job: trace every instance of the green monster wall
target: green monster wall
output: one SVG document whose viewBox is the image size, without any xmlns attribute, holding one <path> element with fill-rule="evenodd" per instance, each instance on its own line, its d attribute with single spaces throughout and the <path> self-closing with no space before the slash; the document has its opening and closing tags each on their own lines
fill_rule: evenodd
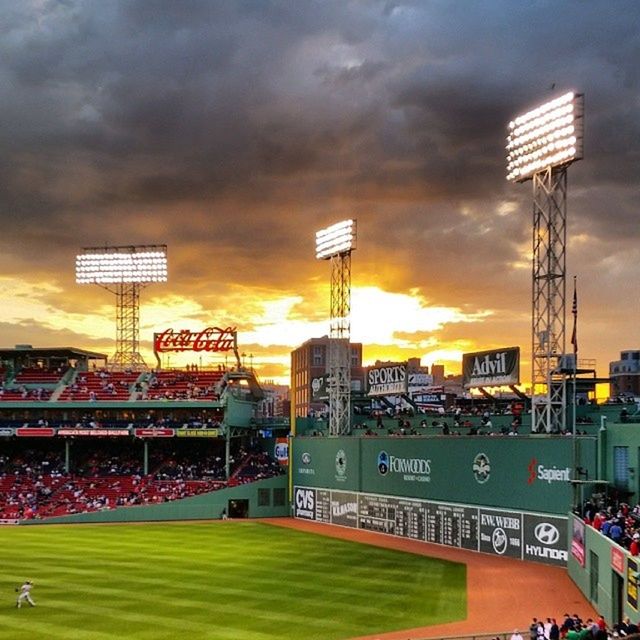
<svg viewBox="0 0 640 640">
<path fill-rule="evenodd" d="M 596 470 L 596 440 L 590 436 L 572 439 L 564 436 L 554 437 L 468 437 L 459 437 L 371 438 L 293 438 L 290 455 L 293 485 L 461 503 L 565 515 L 572 505 L 573 466 Z M 574 466 L 574 445 L 576 462 Z"/>
</svg>

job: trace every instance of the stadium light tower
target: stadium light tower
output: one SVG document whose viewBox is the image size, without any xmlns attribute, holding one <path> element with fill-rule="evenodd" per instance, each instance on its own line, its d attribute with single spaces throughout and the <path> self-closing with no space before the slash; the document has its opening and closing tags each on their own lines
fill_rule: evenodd
<svg viewBox="0 0 640 640">
<path fill-rule="evenodd" d="M 351 252 L 355 249 L 356 233 L 356 220 L 346 220 L 316 232 L 316 259 L 331 261 L 331 270 L 329 365 L 329 435 L 343 435 L 351 432 L 350 420 L 351 371 L 350 362 L 350 314 L 351 292 Z"/>
<path fill-rule="evenodd" d="M 82 249 L 83 253 L 76 256 L 76 284 L 96 284 L 116 295 L 116 350 L 111 362 L 115 367 L 138 369 L 147 367 L 139 351 L 139 322 L 140 290 L 150 284 L 167 281 L 167 245 L 136 245 L 124 246 L 87 247 Z"/>
<path fill-rule="evenodd" d="M 533 183 L 533 253 L 532 276 L 532 428 L 535 432 L 563 430 L 566 422 L 566 396 L 565 381 L 559 366 L 559 359 L 565 352 L 566 244 L 567 167 L 583 157 L 584 107 L 584 94 L 569 92 L 517 117 L 510 123 L 507 141 L 507 179 L 513 182 L 524 182 L 531 179 Z"/>
</svg>

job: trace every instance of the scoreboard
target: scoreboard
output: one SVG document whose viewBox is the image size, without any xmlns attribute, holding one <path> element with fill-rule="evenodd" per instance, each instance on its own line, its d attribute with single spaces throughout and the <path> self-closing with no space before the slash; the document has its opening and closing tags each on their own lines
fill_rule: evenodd
<svg viewBox="0 0 640 640">
<path fill-rule="evenodd" d="M 392 534 L 402 537 L 467 549 L 478 550 L 478 510 L 473 508 L 386 496 L 379 496 L 360 494 L 358 528 Z"/>
<path fill-rule="evenodd" d="M 489 507 L 453 504 L 409 498 L 316 488 L 294 487 L 294 517 L 344 526 L 463 549 L 478 551 L 565 566 L 567 562 L 567 519 L 560 516 L 501 510 Z"/>
</svg>

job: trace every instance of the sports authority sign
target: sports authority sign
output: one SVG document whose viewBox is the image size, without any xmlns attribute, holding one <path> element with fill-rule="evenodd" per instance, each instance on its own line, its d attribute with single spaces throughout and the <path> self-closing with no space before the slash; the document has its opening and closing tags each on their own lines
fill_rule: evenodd
<svg viewBox="0 0 640 640">
<path fill-rule="evenodd" d="M 520 350 L 519 346 L 495 350 L 463 354 L 463 387 L 468 388 L 519 384 L 519 373 Z"/>
<path fill-rule="evenodd" d="M 406 363 L 399 363 L 386 365 L 369 367 L 367 371 L 367 391 L 369 396 L 376 396 L 397 395 L 406 394 L 408 390 L 408 382 L 407 367 Z"/>
</svg>

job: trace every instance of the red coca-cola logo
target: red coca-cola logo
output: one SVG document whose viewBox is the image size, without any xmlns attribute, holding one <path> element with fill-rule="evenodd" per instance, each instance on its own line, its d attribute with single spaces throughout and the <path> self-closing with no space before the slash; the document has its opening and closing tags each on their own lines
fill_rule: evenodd
<svg viewBox="0 0 640 640">
<path fill-rule="evenodd" d="M 217 327 L 209 327 L 201 331 L 194 332 L 187 330 L 175 331 L 171 328 L 159 333 L 154 334 L 154 349 L 155 353 L 168 352 L 182 352 L 186 351 L 203 352 L 217 352 L 233 350 L 235 345 L 236 327 L 221 328 Z"/>
</svg>

